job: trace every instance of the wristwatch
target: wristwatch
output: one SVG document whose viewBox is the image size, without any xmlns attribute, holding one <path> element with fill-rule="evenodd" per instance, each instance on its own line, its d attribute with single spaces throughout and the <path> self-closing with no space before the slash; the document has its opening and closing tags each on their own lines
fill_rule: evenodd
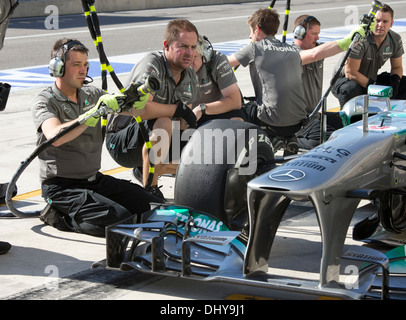
<svg viewBox="0 0 406 320">
<path fill-rule="evenodd" d="M 206 105 L 205 103 L 201 103 L 200 105 L 199 103 L 199 107 L 202 113 L 202 115 L 206 115 Z"/>
</svg>

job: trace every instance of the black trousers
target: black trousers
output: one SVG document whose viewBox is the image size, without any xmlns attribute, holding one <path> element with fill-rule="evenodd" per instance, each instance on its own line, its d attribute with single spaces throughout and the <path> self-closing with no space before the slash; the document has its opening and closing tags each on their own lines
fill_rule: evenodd
<svg viewBox="0 0 406 320">
<path fill-rule="evenodd" d="M 197 123 L 198 127 L 202 125 L 206 122 L 212 120 L 221 119 L 225 119 L 240 118 L 245 121 L 246 119 L 246 114 L 242 108 L 241 109 L 235 110 L 231 110 L 231 111 L 220 114 L 212 115 L 204 115 L 199 119 Z"/>
<path fill-rule="evenodd" d="M 310 121 L 303 132 L 299 135 L 297 135 L 298 144 L 300 149 L 310 150 L 317 146 L 321 143 L 321 123 L 320 119 L 315 118 Z M 327 124 L 326 138 L 328 139 L 335 130 L 340 128 L 335 128 Z"/>
<path fill-rule="evenodd" d="M 105 227 L 118 222 L 135 215 L 139 215 L 149 210 L 151 202 L 162 203 L 162 199 L 145 190 L 143 187 L 125 180 L 119 179 L 98 173 L 94 181 L 62 178 L 53 178 L 45 181 L 42 187 L 42 197 L 63 215 L 63 220 L 69 229 L 73 231 L 101 237 L 105 236 Z"/>
<path fill-rule="evenodd" d="M 145 141 L 142 136 L 140 126 L 144 126 L 149 136 L 151 135 L 156 118 L 152 120 L 144 121 L 139 124 L 135 121 L 129 124 L 128 126 L 121 130 L 113 133 L 108 133 L 106 137 L 106 146 L 111 156 L 119 165 L 130 168 L 142 167 L 143 163 L 142 152 Z M 176 152 L 182 150 L 188 141 L 174 141 L 173 135 L 171 140 L 167 159 L 164 160 L 168 162 L 178 161 L 180 158 L 180 153 Z M 179 147 L 173 151 L 174 143 Z M 178 134 L 182 137 L 183 130 L 180 130 Z"/>
<path fill-rule="evenodd" d="M 283 156 L 293 155 L 298 153 L 298 147 L 299 149 L 296 133 L 300 130 L 302 126 L 301 122 L 297 124 L 289 126 L 279 127 L 270 125 L 265 123 L 257 117 L 257 109 L 258 107 L 256 101 L 251 101 L 243 105 L 243 109 L 245 113 L 245 120 L 261 127 L 265 130 L 270 138 L 275 152 L 282 148 L 284 149 Z"/>
<path fill-rule="evenodd" d="M 336 81 L 332 88 L 332 93 L 339 101 L 341 109 L 346 102 L 357 96 L 367 94 L 367 88 L 361 86 L 356 82 L 343 77 Z M 392 99 L 406 99 L 406 78 L 404 75 L 400 82 L 397 94 L 392 97 Z M 390 86 L 389 72 L 384 72 L 377 76 L 376 84 L 381 85 Z"/>
<path fill-rule="evenodd" d="M 245 113 L 245 120 L 261 127 L 265 127 L 270 137 L 291 137 L 295 136 L 296 132 L 299 131 L 302 125 L 301 122 L 297 124 L 289 126 L 280 127 L 276 126 L 272 126 L 265 123 L 257 117 L 257 109 L 258 107 L 256 101 L 251 101 L 251 102 L 244 104 L 242 109 Z"/>
</svg>

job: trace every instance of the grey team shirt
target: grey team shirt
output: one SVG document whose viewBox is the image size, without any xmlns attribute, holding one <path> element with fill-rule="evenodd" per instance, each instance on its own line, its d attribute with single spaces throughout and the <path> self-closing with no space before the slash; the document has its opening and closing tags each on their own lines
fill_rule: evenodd
<svg viewBox="0 0 406 320">
<path fill-rule="evenodd" d="M 149 54 L 142 59 L 133 69 L 130 75 L 130 83 L 139 81 L 144 82 L 148 76 L 153 75 L 159 79 L 161 86 L 159 90 L 153 93 L 153 101 L 164 104 L 173 104 L 180 100 L 187 105 L 191 104 L 196 94 L 197 75 L 191 67 L 184 70 L 181 81 L 177 84 L 173 78 L 173 76 L 163 52 L 161 51 L 157 51 Z"/>
<path fill-rule="evenodd" d="M 324 59 L 323 59 L 304 65 L 303 66 L 302 79 L 306 104 L 306 111 L 308 115 L 312 113 L 322 97 L 323 77 L 324 63 Z M 299 50 L 303 50 L 295 44 L 291 44 Z"/>
<path fill-rule="evenodd" d="M 159 51 L 150 53 L 143 57 L 139 63 L 134 66 L 130 74 L 128 82 L 126 86 L 127 87 L 132 83 L 140 82 L 144 83 L 148 77 L 152 75 L 158 78 L 160 85 L 160 89 L 152 94 L 154 102 L 165 104 L 174 104 L 178 101 L 181 101 L 187 105 L 192 104 L 197 94 L 197 76 L 193 69 L 190 67 L 184 70 L 181 81 L 177 84 L 174 79 L 166 59 L 162 51 Z M 114 114 L 113 116 L 109 115 L 107 131 L 110 132 L 117 132 L 135 121 L 132 117 L 124 115 Z"/>
<path fill-rule="evenodd" d="M 244 66 L 250 65 L 250 72 L 258 106 L 258 118 L 269 125 L 280 127 L 296 125 L 306 118 L 306 103 L 304 97 L 303 86 L 301 77 L 302 71 L 302 64 L 299 50 L 288 44 L 281 42 L 272 36 L 270 36 L 258 42 L 252 42 L 243 48 L 235 54 L 235 58 Z"/>
<path fill-rule="evenodd" d="M 39 154 L 40 170 L 40 178 L 41 182 L 53 177 L 60 177 L 76 179 L 86 179 L 94 175 L 99 171 L 101 163 L 101 153 L 103 144 L 102 129 L 101 130 L 100 120 L 96 127 L 89 127 L 78 137 L 58 147 L 51 145 Z M 98 88 L 92 86 L 80 88 L 78 95 L 79 99 L 77 104 L 66 98 L 54 84 L 37 95 L 31 109 L 34 123 L 37 130 L 37 145 L 41 144 L 46 139 L 41 129 L 41 125 L 45 120 L 56 117 L 63 123 L 76 119 L 82 114 L 94 107 L 98 100 L 105 92 Z"/>
<path fill-rule="evenodd" d="M 404 53 L 404 50 L 401 36 L 392 30 L 389 30 L 388 34 L 379 49 L 371 33 L 354 47 L 349 57 L 362 60 L 360 65 L 359 72 L 371 80 L 375 81 L 377 77 L 378 71 L 388 59 L 401 57 Z"/>
<path fill-rule="evenodd" d="M 221 91 L 222 90 L 237 82 L 236 77 L 228 61 L 228 58 L 224 54 L 217 51 L 213 51 L 213 55 L 209 62 L 204 63 L 197 73 L 198 79 L 198 84 L 197 84 L 199 91 L 198 97 L 193 106 L 195 106 L 201 103 L 207 103 L 219 100 L 223 98 Z"/>
</svg>

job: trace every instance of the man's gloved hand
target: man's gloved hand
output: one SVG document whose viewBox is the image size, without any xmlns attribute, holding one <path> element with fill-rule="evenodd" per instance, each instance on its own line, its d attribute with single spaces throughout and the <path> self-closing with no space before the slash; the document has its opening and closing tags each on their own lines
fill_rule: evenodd
<svg viewBox="0 0 406 320">
<path fill-rule="evenodd" d="M 119 110 L 119 106 L 117 100 L 117 96 L 112 95 L 108 94 L 104 94 L 106 95 L 101 96 L 96 104 L 93 108 L 89 110 L 85 113 L 79 116 L 79 121 L 83 120 L 84 118 L 88 117 L 96 112 L 99 108 L 102 103 L 107 106 L 107 108 L 113 111 L 115 111 Z M 100 118 L 101 114 L 99 114 L 99 115 L 95 117 L 91 117 L 83 123 L 91 127 L 95 127 L 97 124 Z"/>
<path fill-rule="evenodd" d="M 103 103 L 108 108 L 113 111 L 118 111 L 120 108 L 117 99 L 118 98 L 124 95 L 116 95 L 106 94 L 102 96 L 101 96 L 98 101 L 96 105 L 99 106 Z"/>
<path fill-rule="evenodd" d="M 181 101 L 180 100 L 177 104 L 177 108 L 174 114 L 173 113 L 173 117 L 180 117 L 184 119 L 191 128 L 196 128 L 197 126 L 197 119 L 195 115 L 191 109 Z"/>
<path fill-rule="evenodd" d="M 141 95 L 139 100 L 135 101 L 132 106 L 134 108 L 138 110 L 144 109 L 146 104 L 148 101 L 149 97 L 149 93 L 148 93 L 144 95 Z"/>
<path fill-rule="evenodd" d="M 391 97 L 395 98 L 398 95 L 400 83 L 401 78 L 400 77 L 398 74 L 391 74 L 389 78 L 389 84 L 393 89 L 393 96 Z"/>
<path fill-rule="evenodd" d="M 83 119 L 84 119 L 95 113 L 98 109 L 100 107 L 96 104 L 95 106 L 83 114 L 79 116 L 79 121 L 83 121 Z M 83 123 L 90 127 L 95 127 L 97 124 L 100 118 L 100 116 L 96 117 L 91 117 Z"/>
<path fill-rule="evenodd" d="M 369 28 L 370 31 L 373 32 L 375 31 L 376 24 L 376 20 L 377 19 L 373 18 Z"/>
<path fill-rule="evenodd" d="M 369 79 L 369 80 L 366 87 L 367 89 L 370 85 L 374 85 L 376 81 L 375 81 L 371 79 Z"/>
<path fill-rule="evenodd" d="M 364 38 L 365 36 L 365 25 L 362 25 L 355 27 L 351 32 L 342 39 L 336 41 L 341 50 L 345 51 L 349 48 L 356 33 L 360 34 L 361 38 Z"/>
</svg>

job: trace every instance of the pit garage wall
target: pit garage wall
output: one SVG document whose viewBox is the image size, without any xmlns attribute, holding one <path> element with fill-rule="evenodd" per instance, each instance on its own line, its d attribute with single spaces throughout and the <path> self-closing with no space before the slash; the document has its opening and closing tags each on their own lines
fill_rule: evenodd
<svg viewBox="0 0 406 320">
<path fill-rule="evenodd" d="M 255 0 L 175 0 L 95 0 L 94 4 L 98 13 L 103 12 L 135 10 L 150 9 L 167 8 L 195 6 L 225 4 L 236 3 L 259 2 Z M 19 4 L 12 17 L 14 18 L 23 17 L 27 17 L 46 16 L 50 14 L 51 6 L 56 6 L 58 10 L 59 14 L 79 14 L 83 13 L 82 5 L 80 0 L 19 0 Z"/>
</svg>

